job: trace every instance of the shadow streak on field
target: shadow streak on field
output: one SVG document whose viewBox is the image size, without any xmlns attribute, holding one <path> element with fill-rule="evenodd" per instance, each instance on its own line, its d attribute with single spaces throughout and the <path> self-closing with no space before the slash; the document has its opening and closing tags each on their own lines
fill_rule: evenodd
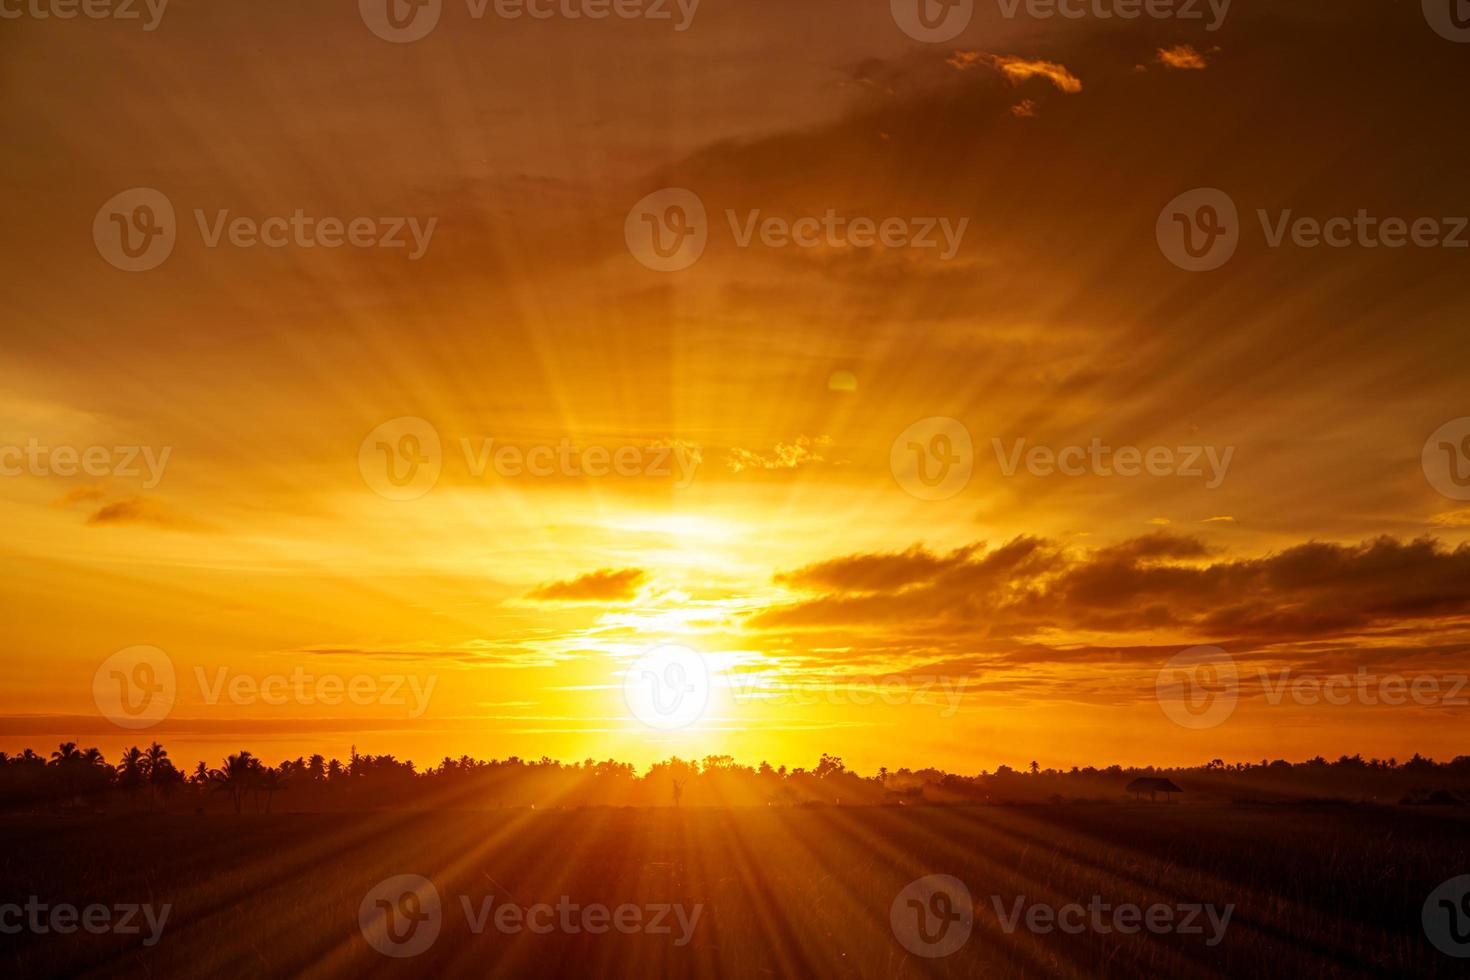
<svg viewBox="0 0 1470 980">
<path fill-rule="evenodd" d="M 1370 807 L 1126 806 L 516 810 L 223 816 L 11 817 L 0 819 L 8 846 L 0 871 L 0 902 L 172 904 L 159 945 L 144 949 L 138 936 L 0 935 L 0 971 L 9 976 L 267 977 L 468 976 L 1238 977 L 1451 976 L 1464 965 L 1434 951 L 1419 927 L 1420 908 L 1430 889 L 1449 876 L 1470 872 L 1470 824 L 1460 815 Z M 1235 905 L 1223 942 L 1210 948 L 1204 935 L 1004 931 L 991 901 L 1086 905 L 1095 894 L 1106 903 Z M 676 947 L 677 928 L 665 935 L 471 932 L 459 896 L 473 907 L 556 902 L 704 906 L 690 943 Z M 430 949 L 413 959 L 390 960 L 368 946 L 357 926 L 358 907 L 367 891 L 384 878 L 409 872 L 430 878 L 443 898 L 443 929 Z M 927 961 L 906 951 L 889 928 L 889 907 L 900 888 L 926 874 L 950 874 L 965 882 L 974 898 L 974 932 L 961 950 Z"/>
</svg>

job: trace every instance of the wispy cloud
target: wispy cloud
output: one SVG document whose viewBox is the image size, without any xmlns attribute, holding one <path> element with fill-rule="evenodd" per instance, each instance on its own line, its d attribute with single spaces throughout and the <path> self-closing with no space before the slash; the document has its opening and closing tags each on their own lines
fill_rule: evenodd
<svg viewBox="0 0 1470 980">
<path fill-rule="evenodd" d="M 770 452 L 750 450 L 738 447 L 733 448 L 726 454 L 726 463 L 730 470 L 737 473 L 747 470 L 769 470 L 794 469 L 804 464 L 825 461 L 824 452 L 832 443 L 830 437 L 822 436 L 814 438 L 803 436 L 791 443 L 778 443 Z"/>
<path fill-rule="evenodd" d="M 551 582 L 537 587 L 527 594 L 527 598 L 542 601 L 586 602 L 591 601 L 619 601 L 633 598 L 647 579 L 647 572 L 639 568 L 602 569 L 567 580 Z"/>
<path fill-rule="evenodd" d="M 1167 48 L 1160 48 L 1157 53 L 1157 61 L 1169 68 L 1185 70 L 1203 70 L 1207 65 L 1206 59 L 1190 44 L 1181 44 Z"/>
<path fill-rule="evenodd" d="M 1008 79 L 1017 84 L 1031 78 L 1042 78 L 1048 80 L 1060 90 L 1072 94 L 1082 91 L 1082 82 L 1062 64 L 1049 61 L 1011 56 L 994 56 L 993 63 Z"/>
</svg>

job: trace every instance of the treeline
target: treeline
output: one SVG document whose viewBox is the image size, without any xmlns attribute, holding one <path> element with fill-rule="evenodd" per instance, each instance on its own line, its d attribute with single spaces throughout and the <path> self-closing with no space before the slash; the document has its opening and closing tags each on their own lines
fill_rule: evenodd
<svg viewBox="0 0 1470 980">
<path fill-rule="evenodd" d="M 867 777 L 847 769 L 840 757 L 824 754 L 812 769 L 739 765 L 730 756 L 710 756 L 696 762 L 674 758 L 655 764 L 641 775 L 628 763 L 589 760 L 569 764 L 554 760 L 446 758 L 426 770 L 390 755 L 351 755 L 347 762 L 315 755 L 268 765 L 246 750 L 228 756 L 215 768 L 201 762 L 188 773 L 177 768 L 161 744 L 128 748 L 114 764 L 97 751 L 66 742 L 45 756 L 28 749 L 15 756 L 0 752 L 0 810 L 110 812 L 145 810 L 257 812 L 379 808 L 480 808 L 493 807 L 923 805 L 1120 802 L 1128 798 L 1125 786 L 1139 776 L 1162 776 L 1180 785 L 1184 802 L 1249 802 L 1320 801 L 1462 805 L 1470 803 L 1470 755 L 1441 763 L 1416 755 L 1404 762 L 1344 756 L 1331 762 L 1321 757 L 1295 763 L 1282 760 L 1227 764 L 1219 759 L 1195 768 L 1076 767 L 1066 770 L 1043 768 L 1035 761 L 1017 771 L 1006 765 L 968 777 L 935 769 L 881 769 Z"/>
</svg>

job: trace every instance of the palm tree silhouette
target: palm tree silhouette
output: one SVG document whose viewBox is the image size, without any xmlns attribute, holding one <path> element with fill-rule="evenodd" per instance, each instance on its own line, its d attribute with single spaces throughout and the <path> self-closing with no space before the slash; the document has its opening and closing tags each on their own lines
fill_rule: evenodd
<svg viewBox="0 0 1470 980">
<path fill-rule="evenodd" d="M 118 785 L 130 796 L 136 808 L 136 794 L 141 789 L 146 773 L 147 762 L 143 753 L 136 745 L 124 752 L 119 764 Z"/>
<path fill-rule="evenodd" d="M 212 770 L 209 775 L 210 781 L 215 784 L 215 789 L 229 792 L 235 813 L 241 814 L 245 795 L 255 787 L 260 764 L 247 749 L 239 753 L 227 756 L 221 769 Z"/>
<path fill-rule="evenodd" d="M 266 767 L 260 775 L 259 787 L 266 795 L 265 813 L 270 813 L 272 797 L 277 792 L 285 788 L 288 779 L 280 769 Z"/>
<path fill-rule="evenodd" d="M 158 788 L 175 782 L 174 775 L 178 773 L 169 759 L 167 750 L 155 740 L 150 745 L 145 754 L 146 766 L 146 774 L 149 786 L 150 805 L 154 803 Z"/>
</svg>

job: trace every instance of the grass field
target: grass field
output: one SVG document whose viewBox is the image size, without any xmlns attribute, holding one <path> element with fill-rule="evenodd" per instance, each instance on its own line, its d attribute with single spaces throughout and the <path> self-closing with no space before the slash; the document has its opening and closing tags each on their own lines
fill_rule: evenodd
<svg viewBox="0 0 1470 980">
<path fill-rule="evenodd" d="M 1455 811 L 1347 806 L 1204 806 L 1110 805 L 927 808 L 611 809 L 421 813 L 4 818 L 0 901 L 171 905 L 157 944 L 145 947 L 138 936 L 22 932 L 4 936 L 0 973 L 10 976 L 488 976 L 1179 976 L 1462 976 L 1463 965 L 1431 947 L 1419 922 L 1424 899 L 1439 881 L 1470 869 L 1470 823 Z M 994 905 L 1087 903 L 1095 894 L 1105 903 L 1234 905 L 1223 940 L 1211 946 L 1205 934 L 1029 931 L 1024 920 L 1007 933 Z M 543 903 L 703 907 L 689 932 L 549 932 L 473 930 L 459 896 L 475 909 Z M 358 909 L 377 882 L 398 874 L 423 874 L 442 898 L 440 934 L 422 954 L 398 960 L 378 953 L 359 930 Z M 907 883 L 931 873 L 955 876 L 974 896 L 973 933 L 956 951 L 939 959 L 912 955 L 890 925 L 890 906 Z"/>
</svg>

